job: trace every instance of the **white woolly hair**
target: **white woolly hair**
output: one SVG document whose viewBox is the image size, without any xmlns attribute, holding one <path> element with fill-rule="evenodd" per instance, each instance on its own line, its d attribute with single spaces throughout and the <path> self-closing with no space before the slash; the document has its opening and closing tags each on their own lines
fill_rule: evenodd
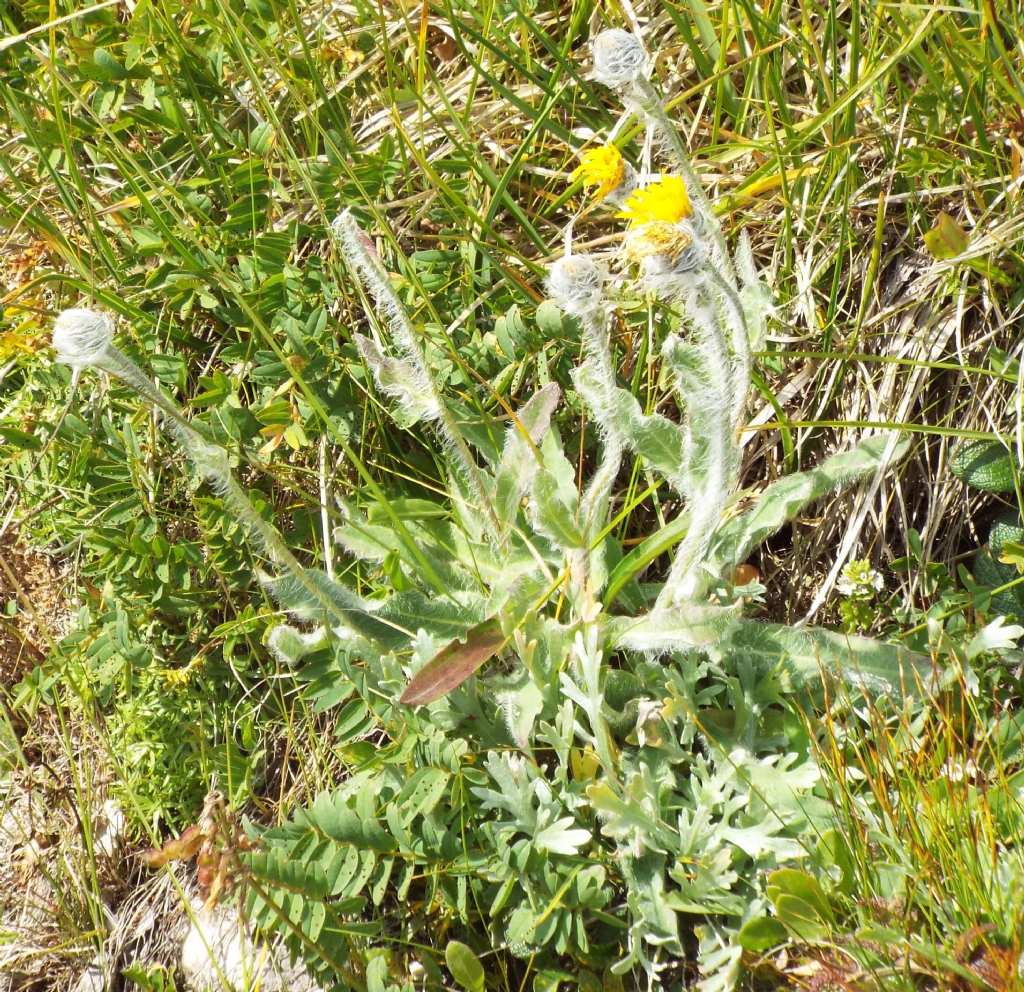
<svg viewBox="0 0 1024 992">
<path fill-rule="evenodd" d="M 114 323 L 108 315 L 94 310 L 82 308 L 72 308 L 63 311 L 57 318 L 54 325 L 52 340 L 59 361 L 70 366 L 76 370 L 101 364 L 114 337 Z"/>
<path fill-rule="evenodd" d="M 578 316 L 596 311 L 602 299 L 604 276 L 600 267 L 587 256 L 574 255 L 561 258 L 550 266 L 547 283 L 548 291 L 551 297 L 565 313 Z"/>
<path fill-rule="evenodd" d="M 612 88 L 624 87 L 633 82 L 638 75 L 646 75 L 649 66 L 647 54 L 642 43 L 636 35 L 621 29 L 609 29 L 598 34 L 592 43 L 594 63 L 594 75 L 597 80 Z"/>
</svg>

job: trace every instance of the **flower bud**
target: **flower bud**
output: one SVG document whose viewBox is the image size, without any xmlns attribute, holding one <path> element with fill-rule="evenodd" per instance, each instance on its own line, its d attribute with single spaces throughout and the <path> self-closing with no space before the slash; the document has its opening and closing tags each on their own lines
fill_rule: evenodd
<svg viewBox="0 0 1024 992">
<path fill-rule="evenodd" d="M 612 88 L 628 86 L 639 75 L 646 75 L 648 64 L 647 54 L 641 42 L 634 34 L 620 29 L 611 29 L 600 33 L 593 41 L 594 75 L 599 81 Z"/>
<path fill-rule="evenodd" d="M 600 268 L 586 256 L 573 255 L 561 258 L 550 266 L 548 280 L 548 291 L 551 297 L 566 314 L 579 315 L 595 310 L 599 305 L 602 297 L 603 275 Z"/>
<path fill-rule="evenodd" d="M 109 316 L 101 312 L 82 308 L 73 308 L 62 311 L 55 322 L 52 337 L 52 343 L 57 352 L 57 360 L 77 370 L 88 367 L 99 365 L 106 356 L 114 334 L 114 324 Z"/>
</svg>

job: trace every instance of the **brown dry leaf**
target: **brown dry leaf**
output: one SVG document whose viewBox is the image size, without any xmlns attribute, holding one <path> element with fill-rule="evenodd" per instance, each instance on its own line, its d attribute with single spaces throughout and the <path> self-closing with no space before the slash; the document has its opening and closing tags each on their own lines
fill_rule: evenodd
<svg viewBox="0 0 1024 992">
<path fill-rule="evenodd" d="M 505 639 L 497 620 L 487 620 L 471 629 L 463 641 L 455 640 L 440 651 L 411 680 L 399 700 L 403 704 L 413 706 L 425 705 L 442 697 L 465 681 L 502 647 Z"/>
</svg>

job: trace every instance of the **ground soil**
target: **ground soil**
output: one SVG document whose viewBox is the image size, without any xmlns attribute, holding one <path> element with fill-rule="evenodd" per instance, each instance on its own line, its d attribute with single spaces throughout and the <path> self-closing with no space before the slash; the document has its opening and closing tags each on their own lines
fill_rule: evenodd
<svg viewBox="0 0 1024 992">
<path fill-rule="evenodd" d="M 9 535 L 0 537 L 0 685 L 9 689 L 46 656 L 49 643 L 65 631 L 68 615 L 63 594 L 64 574 L 58 562 L 51 557 L 26 548 Z"/>
</svg>

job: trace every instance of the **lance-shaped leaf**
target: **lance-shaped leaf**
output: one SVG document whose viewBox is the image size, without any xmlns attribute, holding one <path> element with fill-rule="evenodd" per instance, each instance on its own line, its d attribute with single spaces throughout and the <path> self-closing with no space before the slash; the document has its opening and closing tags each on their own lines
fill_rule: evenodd
<svg viewBox="0 0 1024 992">
<path fill-rule="evenodd" d="M 720 528 L 711 555 L 710 568 L 719 574 L 744 560 L 750 552 L 795 517 L 810 503 L 836 489 L 853 484 L 873 474 L 882 464 L 889 437 L 875 436 L 862 441 L 852 449 L 832 456 L 814 469 L 789 475 L 766 488 L 751 511 L 729 521 Z M 904 439 L 896 444 L 891 457 L 893 462 L 904 456 L 909 447 L 909 439 Z"/>
<path fill-rule="evenodd" d="M 772 298 L 769 289 L 759 276 L 754 262 L 750 237 L 744 230 L 740 236 L 735 257 L 736 267 L 741 283 L 740 300 L 747 328 L 750 348 L 754 350 L 760 350 L 764 344 L 766 320 L 772 308 Z"/>
<path fill-rule="evenodd" d="M 898 645 L 890 644 L 868 637 L 837 632 L 815 627 L 796 627 L 737 618 L 728 631 L 722 646 L 722 651 L 753 660 L 760 658 L 767 665 L 781 663 L 798 685 L 816 682 L 823 678 L 837 680 L 873 694 L 921 695 L 935 685 L 935 669 L 929 658 Z"/>
<path fill-rule="evenodd" d="M 558 484 L 551 472 L 539 467 L 532 481 L 532 511 L 537 528 L 564 550 L 583 548 L 587 546 L 587 539 L 576 522 L 574 511 L 567 506 L 561 497 Z"/>
<path fill-rule="evenodd" d="M 410 681 L 399 700 L 403 704 L 413 706 L 425 705 L 442 697 L 463 683 L 500 649 L 506 640 L 496 619 L 490 619 L 469 630 L 464 640 L 454 640 L 434 656 Z"/>
<path fill-rule="evenodd" d="M 670 550 L 684 538 L 689 526 L 689 513 L 681 513 L 623 557 L 612 569 L 602 598 L 606 607 L 613 603 L 627 584 L 653 561 L 662 554 Z"/>
<path fill-rule="evenodd" d="M 371 611 L 367 602 L 318 569 L 303 569 L 299 576 L 288 573 L 274 577 L 263 574 L 258 575 L 260 582 L 275 601 L 286 611 L 301 619 L 311 621 L 334 628 L 340 625 L 381 646 L 394 647 L 406 642 L 413 635 L 391 620 L 379 618 Z"/>
<path fill-rule="evenodd" d="M 533 395 L 518 411 L 516 421 L 510 424 L 500 462 L 495 475 L 494 490 L 494 507 L 499 520 L 506 527 L 513 521 L 521 499 L 527 491 L 540 463 L 539 453 L 536 449 L 549 429 L 551 418 L 560 398 L 560 388 L 554 383 L 549 383 Z"/>
<path fill-rule="evenodd" d="M 609 397 L 589 366 L 583 365 L 574 372 L 574 384 L 604 432 L 622 439 L 623 443 L 669 480 L 679 479 L 683 468 L 685 436 L 679 425 L 657 414 L 645 415 L 635 397 L 625 389 L 615 388 Z"/>
<path fill-rule="evenodd" d="M 430 596 L 415 590 L 407 590 L 393 595 L 382 603 L 376 614 L 382 621 L 390 621 L 399 627 L 414 633 L 421 629 L 439 639 L 461 637 L 481 623 L 489 613 L 482 597 L 472 592 L 450 591 L 447 597 Z"/>
<path fill-rule="evenodd" d="M 680 606 L 652 611 L 638 618 L 616 618 L 611 621 L 609 633 L 612 646 L 645 652 L 657 653 L 705 647 L 718 643 L 739 614 L 734 608 L 695 603 L 685 603 Z"/>
<path fill-rule="evenodd" d="M 392 416 L 399 425 L 407 428 L 422 420 L 435 420 L 441 413 L 433 390 L 420 371 L 408 361 L 385 357 L 373 340 L 356 333 L 354 340 L 362 358 L 370 370 L 379 388 L 384 392 L 398 400 L 399 404 L 392 410 Z"/>
</svg>

